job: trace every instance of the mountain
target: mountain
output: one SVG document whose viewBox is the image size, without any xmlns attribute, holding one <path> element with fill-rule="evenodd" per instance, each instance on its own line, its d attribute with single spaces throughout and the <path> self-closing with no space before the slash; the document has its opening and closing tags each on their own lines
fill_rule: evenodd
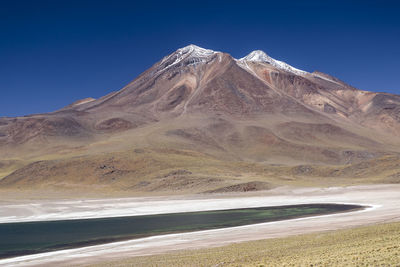
<svg viewBox="0 0 400 267">
<path fill-rule="evenodd" d="M 400 176 L 400 95 L 361 91 L 336 78 L 318 71 L 309 73 L 272 58 L 262 51 L 257 50 L 238 60 L 228 54 L 189 45 L 165 57 L 119 91 L 113 92 L 99 99 L 86 98 L 54 112 L 14 118 L 0 118 L 0 178 L 0 189 L 38 189 L 78 190 L 140 192 L 201 192 L 234 188 L 238 190 L 255 190 L 283 184 L 348 184 L 370 182 L 400 182 Z"/>
</svg>

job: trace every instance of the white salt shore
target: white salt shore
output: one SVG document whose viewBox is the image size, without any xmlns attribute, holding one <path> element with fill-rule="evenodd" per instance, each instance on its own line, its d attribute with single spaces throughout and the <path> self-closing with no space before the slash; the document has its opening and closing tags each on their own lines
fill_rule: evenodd
<svg viewBox="0 0 400 267">
<path fill-rule="evenodd" d="M 336 203 L 365 205 L 370 207 L 360 211 L 318 216 L 220 229 L 157 236 L 93 246 L 18 257 L 0 260 L 0 266 L 74 266 L 82 264 L 87 264 L 126 257 L 149 255 L 168 252 L 173 250 L 220 246 L 236 242 L 282 237 L 299 234 L 333 230 L 377 223 L 400 221 L 400 185 L 370 185 L 339 188 L 281 188 L 251 196 L 241 194 L 220 196 L 204 196 L 107 199 L 44 201 L 37 201 L 33 203 L 0 203 L 0 223 L 91 218 L 125 216 L 225 209 L 315 203 Z"/>
</svg>

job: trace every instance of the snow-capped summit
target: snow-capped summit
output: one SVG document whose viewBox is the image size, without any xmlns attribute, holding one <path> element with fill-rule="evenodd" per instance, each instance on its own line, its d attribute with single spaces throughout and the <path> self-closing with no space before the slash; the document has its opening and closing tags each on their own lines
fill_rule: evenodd
<svg viewBox="0 0 400 267">
<path fill-rule="evenodd" d="M 257 50 L 253 51 L 245 57 L 240 59 L 241 60 L 253 61 L 264 62 L 270 62 L 272 58 L 267 55 L 264 51 L 260 50 Z"/>
<path fill-rule="evenodd" d="M 156 73 L 163 71 L 172 67 L 192 66 L 196 66 L 203 63 L 209 62 L 217 58 L 217 54 L 221 59 L 221 53 L 217 51 L 212 50 L 203 48 L 193 44 L 191 44 L 184 47 L 180 48 L 173 53 L 163 58 L 160 63 L 157 69 Z M 258 62 L 270 64 L 276 68 L 298 75 L 303 75 L 308 73 L 308 72 L 295 68 L 284 62 L 276 60 L 269 56 L 264 52 L 260 50 L 255 50 L 246 56 L 238 60 L 235 59 L 241 67 L 248 68 L 246 62 Z"/>
<path fill-rule="evenodd" d="M 184 47 L 177 50 L 178 54 L 180 51 L 182 54 L 186 54 L 190 53 L 193 56 L 197 56 L 199 57 L 212 55 L 217 52 L 212 50 L 203 48 L 200 47 L 192 44 L 189 45 Z"/>
<path fill-rule="evenodd" d="M 209 61 L 212 56 L 218 52 L 211 50 L 202 48 L 196 45 L 190 44 L 190 45 L 180 48 L 173 53 L 163 58 L 157 70 L 157 74 L 158 73 L 167 69 L 174 66 L 191 65 L 196 65 L 200 63 Z"/>
<path fill-rule="evenodd" d="M 246 61 L 257 62 L 261 62 L 270 64 L 275 67 L 295 74 L 300 75 L 308 73 L 304 71 L 293 67 L 286 63 L 278 60 L 276 60 L 269 56 L 264 52 L 260 50 L 255 50 L 245 57 L 244 57 L 238 60 L 241 62 Z"/>
</svg>

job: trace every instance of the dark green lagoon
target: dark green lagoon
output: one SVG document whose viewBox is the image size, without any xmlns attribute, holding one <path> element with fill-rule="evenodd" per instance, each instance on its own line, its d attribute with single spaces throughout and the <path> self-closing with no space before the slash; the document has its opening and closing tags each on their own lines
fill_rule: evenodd
<svg viewBox="0 0 400 267">
<path fill-rule="evenodd" d="M 308 204 L 304 205 L 279 206 L 211 211 L 139 216 L 73 220 L 13 223 L 0 224 L 0 258 L 10 257 L 91 245 L 107 243 L 115 241 L 125 240 L 170 233 L 176 233 L 237 226 L 290 219 L 302 217 L 351 211 L 363 208 L 357 205 L 323 204 Z"/>
</svg>

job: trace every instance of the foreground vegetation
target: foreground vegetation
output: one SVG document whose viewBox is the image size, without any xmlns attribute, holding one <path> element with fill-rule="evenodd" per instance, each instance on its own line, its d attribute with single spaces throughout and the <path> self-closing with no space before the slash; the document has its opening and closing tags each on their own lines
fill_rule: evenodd
<svg viewBox="0 0 400 267">
<path fill-rule="evenodd" d="M 225 266 L 343 266 L 400 266 L 400 223 L 392 223 L 342 230 L 333 232 L 303 235 L 285 238 L 247 242 L 216 248 L 182 251 L 168 254 L 133 258 L 95 265 L 91 267 L 130 266 Z"/>
</svg>

